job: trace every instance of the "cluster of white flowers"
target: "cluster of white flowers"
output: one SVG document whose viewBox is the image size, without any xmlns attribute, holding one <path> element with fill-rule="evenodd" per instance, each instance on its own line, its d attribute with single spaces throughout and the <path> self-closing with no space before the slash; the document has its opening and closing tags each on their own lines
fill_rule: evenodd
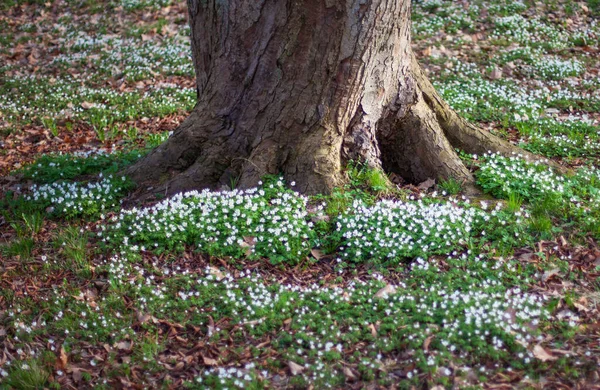
<svg viewBox="0 0 600 390">
<path fill-rule="evenodd" d="M 337 220 L 337 231 L 341 233 L 343 240 L 340 254 L 344 260 L 355 261 L 383 261 L 387 259 L 397 259 L 403 257 L 425 256 L 436 253 L 444 253 L 465 244 L 468 239 L 475 234 L 473 225 L 483 214 L 480 209 L 460 207 L 451 203 L 425 203 L 421 200 L 414 202 L 407 202 L 384 200 L 371 207 L 366 206 L 357 200 L 352 207 L 353 212 Z"/>
<path fill-rule="evenodd" d="M 171 38 L 161 39 L 159 35 L 143 38 L 123 38 L 111 34 L 107 35 L 98 34 L 91 36 L 81 30 L 75 35 L 62 38 L 64 47 L 66 52 L 57 56 L 52 60 L 51 65 L 62 67 L 68 67 L 91 61 L 96 68 L 113 77 L 117 76 L 124 77 L 129 80 L 139 80 L 152 77 L 157 74 L 166 75 L 193 75 L 193 69 L 189 56 L 189 43 L 185 36 L 177 35 Z"/>
<path fill-rule="evenodd" d="M 290 259 L 297 259 L 310 249 L 309 238 L 312 222 L 308 221 L 308 213 L 306 209 L 308 198 L 294 192 L 280 191 L 271 198 L 266 196 L 265 190 L 256 188 L 242 191 L 212 192 L 208 190 L 180 193 L 149 208 L 125 210 L 111 219 L 109 227 L 102 227 L 107 242 L 134 251 L 152 249 L 178 248 L 185 244 L 193 245 L 206 252 L 223 255 L 261 257 Z M 277 188 L 283 191 L 283 182 L 278 182 Z"/>
<path fill-rule="evenodd" d="M 121 0 L 121 4 L 124 9 L 128 10 L 149 9 L 147 8 L 153 9 L 157 9 L 168 6 L 172 3 L 172 0 Z"/>
<path fill-rule="evenodd" d="M 219 298 L 218 308 L 226 311 L 234 322 L 247 328 L 250 332 L 263 324 L 268 327 L 268 319 L 275 313 L 282 318 L 293 318 L 292 325 L 294 339 L 287 352 L 291 361 L 303 361 L 309 380 L 320 379 L 318 367 L 328 366 L 326 357 L 327 353 L 341 353 L 345 350 L 344 343 L 362 338 L 364 334 L 373 332 L 365 319 L 386 317 L 386 327 L 381 329 L 375 349 L 385 349 L 402 340 L 410 346 L 421 348 L 425 339 L 435 333 L 437 342 L 431 345 L 424 359 L 435 365 L 435 357 L 443 352 L 463 357 L 472 353 L 484 353 L 480 348 L 485 347 L 487 351 L 511 351 L 516 348 L 514 342 L 523 347 L 522 362 L 529 363 L 534 357 L 525 349 L 540 341 L 538 334 L 539 321 L 549 315 L 543 308 L 544 298 L 539 295 L 527 293 L 517 288 L 506 289 L 500 281 L 503 272 L 517 275 L 517 270 L 508 262 L 469 257 L 474 264 L 467 264 L 467 255 L 447 258 L 457 266 L 463 260 L 473 280 L 478 280 L 476 285 L 466 284 L 460 288 L 449 287 L 443 282 L 426 282 L 429 270 L 437 260 L 422 261 L 411 273 L 410 287 L 400 283 L 378 298 L 375 293 L 390 283 L 380 276 L 367 280 L 354 280 L 343 286 L 323 286 L 316 284 L 306 286 L 270 284 L 260 275 L 244 271 L 236 278 L 226 272 L 215 278 L 213 269 L 206 269 L 206 276 L 199 278 L 196 285 L 177 294 L 191 298 L 202 299 L 204 289 L 211 289 L 217 286 L 227 293 Z M 348 318 L 340 324 L 335 316 L 358 306 L 363 314 L 360 318 Z M 366 358 L 365 364 L 372 365 L 374 361 Z M 390 334 L 390 329 L 401 329 Z M 238 370 L 231 370 L 238 377 Z M 216 374 L 214 370 L 204 374 Z M 382 360 L 381 352 L 377 359 Z"/>
<path fill-rule="evenodd" d="M 565 48 L 568 44 L 568 34 L 555 26 L 547 24 L 540 20 L 535 18 L 527 18 L 518 14 L 496 18 L 494 22 L 496 27 L 490 37 L 491 39 L 506 40 L 523 44 L 541 43 L 553 49 L 558 49 Z"/>
<path fill-rule="evenodd" d="M 578 178 L 584 182 L 595 185 L 600 187 L 600 168 L 593 166 L 588 166 L 590 167 L 585 167 L 578 169 L 576 173 Z"/>
<path fill-rule="evenodd" d="M 481 77 L 481 73 L 477 64 L 469 62 L 465 62 L 460 60 L 456 58 L 448 59 L 448 63 L 452 65 L 442 70 L 442 75 L 454 75 L 458 74 L 465 78 L 470 77 Z"/>
<path fill-rule="evenodd" d="M 501 14 L 513 14 L 521 12 L 527 9 L 527 5 L 520 1 L 505 1 L 507 2 L 486 3 L 487 8 L 492 15 Z"/>
<path fill-rule="evenodd" d="M 32 202 L 41 204 L 48 207 L 48 211 L 72 217 L 82 215 L 95 215 L 118 205 L 118 200 L 127 186 L 126 177 L 116 178 L 111 175 L 102 179 L 102 174 L 100 174 L 101 179 L 97 182 L 90 182 L 86 184 L 78 182 L 59 182 L 41 185 L 33 185 L 31 188 L 31 193 L 26 196 L 25 199 Z"/>
<path fill-rule="evenodd" d="M 514 155 L 511 157 L 505 157 L 499 154 L 493 153 L 487 153 L 480 158 L 482 163 L 476 174 L 478 181 L 486 191 L 500 197 L 507 198 L 511 194 L 518 194 L 524 199 L 531 199 L 543 197 L 547 195 L 563 195 L 567 189 L 566 180 L 563 176 L 557 174 L 542 161 L 528 161 L 521 155 Z"/>
<path fill-rule="evenodd" d="M 534 134 L 525 140 L 529 146 L 526 145 L 526 148 L 535 152 L 540 148 L 542 154 L 548 157 L 561 156 L 591 156 L 600 154 L 600 144 L 597 137 L 585 136 L 581 138 L 574 138 L 568 135 L 548 135 Z"/>
<path fill-rule="evenodd" d="M 445 21 L 443 17 L 433 15 L 430 17 L 424 18 L 413 22 L 412 27 L 414 34 L 415 38 L 431 36 L 443 30 L 445 25 Z"/>
<path fill-rule="evenodd" d="M 487 340 L 498 349 L 505 349 L 504 341 L 489 330 L 490 326 L 502 331 L 506 334 L 512 334 L 519 343 L 526 346 L 539 340 L 532 334 L 532 330 L 539 325 L 539 319 L 543 318 L 546 314 L 543 308 L 543 300 L 540 296 L 524 293 L 517 289 L 512 289 L 502 293 L 494 293 L 482 291 L 447 291 L 441 288 L 437 293 L 442 299 L 441 308 L 449 313 L 454 313 L 457 309 L 462 315 L 444 323 L 444 328 L 449 331 L 451 339 L 457 340 L 463 338 Z M 431 305 L 436 306 L 436 302 L 430 303 L 416 304 L 424 310 L 431 310 Z M 449 344 L 449 351 L 456 350 Z"/>
<path fill-rule="evenodd" d="M 541 77 L 545 79 L 558 80 L 571 76 L 579 76 L 585 69 L 584 65 L 576 59 L 564 59 L 554 56 L 546 56 L 535 62 L 534 67 Z"/>
<path fill-rule="evenodd" d="M 69 118 L 86 120 L 98 126 L 103 127 L 116 121 L 123 121 L 138 117 L 162 116 L 193 107 L 196 100 L 196 93 L 194 88 L 152 87 L 145 91 L 140 100 L 140 94 L 136 91 L 119 91 L 109 88 L 94 88 L 86 86 L 81 86 L 81 82 L 87 82 L 85 78 L 75 82 L 71 79 L 63 78 L 52 78 L 36 75 L 22 77 L 18 76 L 5 80 L 6 84 L 14 87 L 16 92 L 9 94 L 0 95 L 0 108 L 5 114 L 7 119 L 32 119 L 48 117 L 53 118 Z M 84 109 L 83 102 L 91 105 L 89 109 Z"/>
<path fill-rule="evenodd" d="M 571 39 L 575 44 L 580 45 L 591 45 L 595 40 L 597 43 L 600 38 L 600 24 L 597 19 L 593 19 L 588 23 L 578 27 L 571 35 Z"/>
<path fill-rule="evenodd" d="M 531 64 L 537 59 L 541 57 L 542 51 L 538 48 L 533 48 L 529 46 L 520 46 L 516 47 L 509 47 L 499 50 L 498 61 L 502 64 L 509 62 L 513 62 L 519 60 L 527 64 Z"/>
<path fill-rule="evenodd" d="M 600 169 L 594 166 L 589 167 L 584 167 L 577 170 L 575 178 L 582 188 L 578 188 L 583 190 L 571 198 L 572 203 L 579 208 L 590 227 L 590 228 L 599 232 L 600 220 Z"/>
<path fill-rule="evenodd" d="M 243 368 L 239 367 L 217 367 L 205 370 L 200 376 L 196 377 L 196 383 L 203 384 L 216 388 L 221 388 L 225 389 L 231 386 L 234 388 L 243 389 L 248 388 L 249 384 L 259 378 L 265 379 L 267 375 L 266 370 L 260 373 L 256 372 L 254 363 L 248 363 Z"/>
<path fill-rule="evenodd" d="M 479 6 L 475 4 L 461 5 L 435 0 L 423 0 L 425 1 L 415 3 L 415 9 L 418 10 L 414 15 L 427 15 L 424 17 L 415 19 L 413 23 L 413 31 L 416 39 L 434 35 L 441 32 L 454 33 L 461 29 L 472 29 L 475 24 L 474 18 L 479 12 Z"/>
<path fill-rule="evenodd" d="M 444 2 L 441 0 L 421 0 L 423 1 L 414 2 L 417 4 L 414 4 L 420 7 L 420 8 L 433 10 L 434 9 L 442 6 Z"/>
<path fill-rule="evenodd" d="M 134 151 L 130 152 L 126 155 L 127 159 L 123 159 L 124 153 L 103 149 L 92 149 L 84 151 L 78 151 L 71 153 L 56 153 L 46 154 L 40 157 L 32 164 L 24 167 L 22 171 L 25 177 L 39 183 L 47 183 L 58 180 L 57 178 L 68 180 L 75 178 L 79 175 L 87 173 L 94 173 L 113 166 L 124 160 L 136 159 L 142 156 L 139 151 Z"/>
<path fill-rule="evenodd" d="M 544 101 L 550 93 L 549 88 L 541 88 L 534 90 L 527 90 L 519 87 L 515 84 L 498 83 L 478 77 L 467 77 L 453 80 L 440 85 L 436 84 L 437 88 L 452 107 L 464 113 L 479 111 L 489 112 L 497 115 L 502 114 L 507 107 L 521 118 L 529 118 L 538 117 L 545 105 Z"/>
</svg>

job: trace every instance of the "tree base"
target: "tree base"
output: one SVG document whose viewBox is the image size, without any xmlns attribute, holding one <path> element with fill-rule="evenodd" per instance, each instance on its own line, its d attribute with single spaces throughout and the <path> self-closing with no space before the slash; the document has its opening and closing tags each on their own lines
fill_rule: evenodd
<svg viewBox="0 0 600 390">
<path fill-rule="evenodd" d="M 268 174 L 283 174 L 287 180 L 296 182 L 296 187 L 300 192 L 309 194 L 330 193 L 332 189 L 343 184 L 346 180 L 342 167 L 351 160 L 363 162 L 371 166 L 395 173 L 410 183 L 420 183 L 428 179 L 444 180 L 452 178 L 462 183 L 471 193 L 475 192 L 474 178 L 455 152 L 456 148 L 472 154 L 483 154 L 489 151 L 509 155 L 517 153 L 536 160 L 535 156 L 467 122 L 459 116 L 444 102 L 424 75 L 416 60 L 411 56 L 412 60 L 402 86 L 398 91 L 396 100 L 387 106 L 375 123 L 361 108 L 357 110 L 352 120 L 347 124 L 331 122 L 329 117 L 321 113 L 320 118 L 289 137 L 275 139 L 257 134 L 252 143 L 242 137 L 250 134 L 239 121 L 232 121 L 230 117 L 215 114 L 216 110 L 205 104 L 198 104 L 191 114 L 165 143 L 124 172 L 150 193 L 172 194 L 186 190 L 208 188 L 215 190 L 234 187 L 245 188 L 256 186 L 261 177 Z"/>
</svg>

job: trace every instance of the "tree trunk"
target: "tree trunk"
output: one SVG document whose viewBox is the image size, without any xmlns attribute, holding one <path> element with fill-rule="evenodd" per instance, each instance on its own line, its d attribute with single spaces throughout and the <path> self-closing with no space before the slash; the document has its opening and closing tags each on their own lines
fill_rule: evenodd
<svg viewBox="0 0 600 390">
<path fill-rule="evenodd" d="M 309 193 L 325 193 L 344 182 L 342 167 L 350 160 L 359 160 L 398 174 L 411 182 L 420 182 L 430 178 L 455 178 L 470 185 L 474 180 L 453 149 L 457 147 L 474 154 L 491 150 L 509 154 L 517 149 L 509 143 L 466 123 L 441 99 L 422 72 L 411 50 L 411 0 L 188 0 L 193 58 L 197 79 L 198 103 L 191 114 L 166 142 L 126 172 L 137 182 L 159 182 L 165 192 L 172 193 L 188 189 L 217 188 L 235 182 L 242 187 L 255 186 L 262 175 L 282 173 L 289 181 L 296 181 L 298 191 Z"/>
</svg>

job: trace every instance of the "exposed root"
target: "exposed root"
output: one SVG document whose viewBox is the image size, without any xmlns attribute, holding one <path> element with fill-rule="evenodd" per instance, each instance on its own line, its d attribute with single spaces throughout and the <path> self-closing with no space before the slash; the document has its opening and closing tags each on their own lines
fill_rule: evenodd
<svg viewBox="0 0 600 390">
<path fill-rule="evenodd" d="M 341 155 L 341 149 L 343 140 L 342 133 L 337 131 L 336 127 L 329 124 L 318 124 L 306 134 L 304 138 L 296 140 L 295 145 L 287 145 L 281 167 L 285 177 L 296 182 L 296 190 L 308 194 L 330 193 L 334 188 L 342 185 L 345 181 L 342 170 Z"/>
<path fill-rule="evenodd" d="M 381 148 L 383 165 L 386 170 L 396 172 L 409 181 L 415 183 L 420 183 L 430 178 L 445 179 L 453 178 L 463 183 L 465 188 L 474 188 L 474 178 L 449 143 L 438 123 L 436 116 L 424 100 L 421 94 L 417 89 L 416 94 L 416 100 L 404 114 L 402 118 L 392 118 L 381 123 L 379 143 Z"/>
<path fill-rule="evenodd" d="M 220 122 L 221 133 L 210 137 L 194 135 L 188 142 L 189 133 L 198 131 L 203 135 L 210 131 L 208 124 L 198 124 L 197 108 L 192 114 L 167 141 L 142 160 L 124 172 L 140 185 L 140 191 L 134 195 L 136 199 L 148 199 L 155 194 L 166 196 L 187 190 L 198 189 L 248 188 L 257 186 L 262 177 L 266 175 L 283 173 L 288 181 L 295 181 L 297 190 L 306 194 L 328 193 L 344 183 L 340 160 L 341 136 L 334 127 L 318 125 L 307 131 L 303 138 L 280 144 L 271 138 L 264 138 L 248 152 L 234 139 L 223 134 L 223 126 Z"/>
<path fill-rule="evenodd" d="M 165 183 L 174 176 L 184 171 L 195 163 L 202 153 L 218 153 L 221 145 L 225 142 L 226 131 L 223 120 L 208 117 L 196 107 L 165 143 L 156 148 L 146 156 L 136 163 L 122 172 L 137 183 Z"/>
<path fill-rule="evenodd" d="M 141 187 L 133 197 L 138 200 L 144 200 L 151 199 L 155 194 L 164 197 L 170 196 L 180 192 L 209 188 L 215 190 L 221 188 L 220 179 L 228 169 L 229 163 L 224 154 L 220 154 L 221 147 L 217 146 L 206 149 L 208 153 L 201 153 L 194 163 L 182 171 L 170 175 L 167 179 L 160 182 L 153 182 L 143 181 L 137 182 Z"/>
<path fill-rule="evenodd" d="M 531 161 L 545 160 L 545 159 L 522 149 L 501 138 L 470 123 L 455 112 L 438 93 L 423 72 L 414 55 L 413 54 L 411 68 L 419 89 L 422 93 L 424 99 L 427 104 L 435 114 L 438 122 L 451 145 L 468 153 L 482 155 L 488 152 L 498 153 L 508 157 L 519 154 Z M 568 169 L 565 168 L 553 161 L 550 160 L 546 163 L 560 172 L 567 173 Z"/>
<path fill-rule="evenodd" d="M 341 149 L 342 159 L 346 164 L 352 161 L 365 163 L 369 168 L 376 169 L 383 169 L 381 165 L 381 152 L 379 148 L 379 143 L 377 139 L 377 127 L 365 119 L 365 113 L 361 107 L 359 107 L 346 132 Z"/>
<path fill-rule="evenodd" d="M 279 160 L 279 154 L 278 152 L 279 146 L 271 141 L 264 141 L 256 147 L 253 150 L 249 158 L 244 160 L 241 170 L 239 178 L 238 186 L 242 188 L 249 188 L 257 185 L 257 184 L 264 175 L 276 173 L 278 172 Z"/>
</svg>

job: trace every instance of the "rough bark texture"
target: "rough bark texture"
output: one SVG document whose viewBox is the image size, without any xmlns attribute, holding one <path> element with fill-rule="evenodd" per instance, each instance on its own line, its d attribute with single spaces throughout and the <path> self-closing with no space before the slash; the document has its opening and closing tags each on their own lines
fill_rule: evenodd
<svg viewBox="0 0 600 390">
<path fill-rule="evenodd" d="M 457 147 L 476 154 L 491 150 L 509 154 L 516 150 L 514 146 L 465 122 L 441 99 L 422 72 L 410 48 L 410 0 L 188 0 L 193 58 L 197 78 L 198 104 L 187 119 L 164 144 L 126 172 L 137 181 L 161 183 L 161 189 L 168 193 L 194 188 L 216 188 L 236 182 L 242 187 L 255 186 L 262 175 L 282 173 L 287 179 L 296 181 L 298 190 L 308 193 L 327 192 L 344 181 L 342 166 L 350 160 L 359 160 L 398 174 L 412 182 L 420 182 L 430 178 L 453 178 L 472 184 L 473 178 L 453 150 Z"/>
</svg>

